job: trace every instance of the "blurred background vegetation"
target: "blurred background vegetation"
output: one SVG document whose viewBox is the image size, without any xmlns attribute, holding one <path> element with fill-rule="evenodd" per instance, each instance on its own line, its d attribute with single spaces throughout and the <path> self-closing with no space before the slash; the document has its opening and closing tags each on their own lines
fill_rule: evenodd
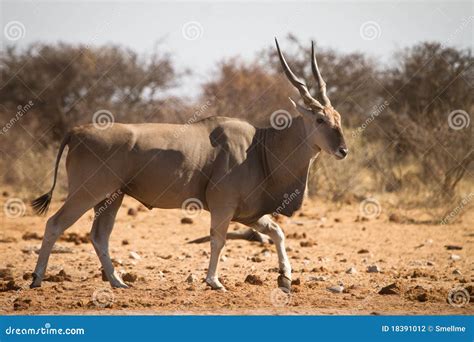
<svg viewBox="0 0 474 342">
<path fill-rule="evenodd" d="M 174 95 L 170 91 L 184 83 L 190 72 L 176 69 L 172 56 L 161 51 L 159 44 L 152 54 L 143 56 L 121 46 L 92 46 L 61 44 L 52 45 L 34 44 L 25 49 L 8 48 L 0 53 L 0 73 L 2 81 L 0 92 L 0 121 L 3 127 L 0 137 L 0 182 L 31 198 L 43 193 L 49 186 L 58 145 L 66 131 L 74 126 L 91 122 L 93 114 L 99 110 L 107 110 L 113 113 L 116 122 L 185 122 L 216 115 L 242 118 L 262 127 L 269 126 L 269 116 L 276 110 L 284 109 L 295 115 L 287 97 L 299 98 L 281 71 L 280 65 L 273 45 L 261 50 L 252 61 L 244 61 L 239 56 L 221 61 L 212 71 L 212 77 L 202 84 L 199 97 L 192 98 Z M 323 153 L 312 167 L 308 194 L 333 201 L 336 205 L 354 203 L 371 196 L 383 199 L 388 207 L 410 210 L 424 208 L 435 221 L 458 205 L 461 200 L 473 192 L 474 155 L 472 123 L 458 131 L 449 127 L 448 115 L 457 109 L 473 114 L 474 65 L 472 51 L 451 48 L 435 42 L 425 42 L 394 53 L 392 64 L 384 65 L 361 52 L 345 53 L 322 47 L 317 48 L 318 62 L 328 86 L 328 94 L 335 108 L 341 113 L 350 152 L 346 161 L 338 162 Z M 310 69 L 310 46 L 290 35 L 281 44 L 294 73 L 305 79 L 311 89 L 315 86 Z"/>
</svg>

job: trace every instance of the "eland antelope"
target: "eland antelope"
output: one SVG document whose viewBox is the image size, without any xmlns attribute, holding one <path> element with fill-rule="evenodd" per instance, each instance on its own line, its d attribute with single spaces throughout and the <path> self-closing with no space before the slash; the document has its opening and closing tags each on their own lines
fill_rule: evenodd
<svg viewBox="0 0 474 342">
<path fill-rule="evenodd" d="M 109 255 L 109 237 L 112 231 L 116 215 L 126 193 L 149 208 L 180 208 L 187 199 L 196 199 L 211 214 L 210 233 L 211 252 L 206 281 L 213 289 L 225 290 L 218 278 L 217 268 L 220 254 L 224 246 L 229 223 L 234 220 L 271 237 L 276 247 L 279 264 L 278 286 L 288 292 L 291 287 L 291 268 L 284 245 L 285 236 L 281 228 L 267 215 L 276 212 L 288 216 L 292 215 L 302 204 L 310 162 L 322 151 L 344 160 L 348 152 L 343 135 L 340 115 L 332 106 L 326 92 L 326 85 L 318 68 L 313 45 L 311 63 L 313 73 L 318 85 L 318 100 L 311 95 L 305 83 L 291 71 L 275 38 L 278 55 L 285 74 L 291 83 L 299 92 L 304 104 L 299 104 L 289 99 L 299 114 L 286 129 L 258 128 L 240 119 L 221 117 L 210 117 L 188 125 L 162 124 L 115 124 L 104 130 L 91 124 L 74 128 L 63 139 L 56 159 L 53 183 L 50 191 L 34 201 L 32 205 L 39 214 L 45 213 L 49 207 L 56 182 L 60 159 L 65 147 L 69 147 L 66 163 L 68 182 L 68 196 L 61 208 L 48 219 L 31 286 L 40 287 L 51 251 L 58 237 L 87 211 L 94 207 L 95 213 L 91 233 L 91 239 L 106 276 L 113 287 L 128 287 L 115 270 Z M 186 132 L 186 139 L 176 139 L 176 131 Z"/>
</svg>

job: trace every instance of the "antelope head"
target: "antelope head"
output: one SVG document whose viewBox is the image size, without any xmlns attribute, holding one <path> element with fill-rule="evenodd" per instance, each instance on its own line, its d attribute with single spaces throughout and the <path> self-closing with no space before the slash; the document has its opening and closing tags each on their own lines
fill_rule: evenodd
<svg viewBox="0 0 474 342">
<path fill-rule="evenodd" d="M 300 112 L 305 120 L 305 124 L 308 140 L 316 149 L 324 151 L 334 156 L 338 159 L 344 159 L 347 155 L 348 151 L 343 134 L 341 123 L 341 116 L 332 106 L 330 101 L 326 93 L 326 84 L 322 77 L 318 66 L 314 49 L 314 42 L 312 42 L 311 61 L 312 73 L 317 83 L 319 100 L 315 99 L 310 93 L 305 83 L 294 74 L 289 67 L 280 49 L 277 39 L 275 38 L 276 45 L 281 64 L 287 77 L 294 87 L 298 90 L 305 105 L 301 105 L 290 99 L 295 108 Z"/>
</svg>

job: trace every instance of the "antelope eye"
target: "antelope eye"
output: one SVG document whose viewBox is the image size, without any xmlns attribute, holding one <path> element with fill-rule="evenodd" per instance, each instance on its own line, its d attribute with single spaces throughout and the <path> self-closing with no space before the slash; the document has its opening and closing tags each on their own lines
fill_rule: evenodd
<svg viewBox="0 0 474 342">
<path fill-rule="evenodd" d="M 321 118 L 319 118 L 315 121 L 319 124 L 321 124 L 325 121 Z"/>
</svg>

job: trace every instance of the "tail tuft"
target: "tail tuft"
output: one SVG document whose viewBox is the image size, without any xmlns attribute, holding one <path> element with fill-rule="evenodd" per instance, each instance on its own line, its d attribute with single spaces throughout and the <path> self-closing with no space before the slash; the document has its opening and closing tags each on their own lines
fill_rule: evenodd
<svg viewBox="0 0 474 342">
<path fill-rule="evenodd" d="M 33 208 L 38 215 L 45 215 L 47 212 L 51 202 L 52 196 L 52 191 L 49 192 L 39 197 L 31 202 L 31 204 Z"/>
</svg>

